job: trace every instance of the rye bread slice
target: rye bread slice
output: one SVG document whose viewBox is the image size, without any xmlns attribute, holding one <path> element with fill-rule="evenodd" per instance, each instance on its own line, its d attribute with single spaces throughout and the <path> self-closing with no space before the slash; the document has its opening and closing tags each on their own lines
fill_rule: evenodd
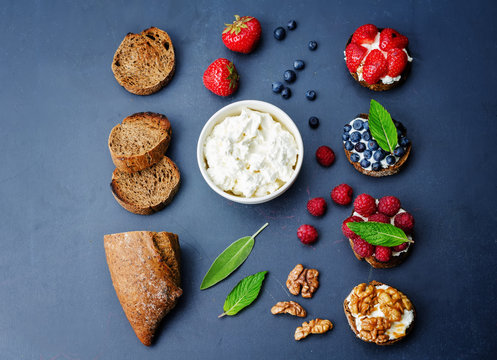
<svg viewBox="0 0 497 360">
<path fill-rule="evenodd" d="M 122 207 L 131 212 L 143 215 L 148 215 L 161 210 L 170 203 L 179 189 L 180 183 L 180 173 L 177 167 L 172 160 L 165 156 L 156 164 L 143 170 L 133 173 L 128 173 L 115 169 L 112 175 L 112 180 L 110 185 L 113 195 Z"/>
<path fill-rule="evenodd" d="M 112 70 L 116 79 L 120 85 L 130 92 L 137 95 L 149 95 L 156 92 L 169 83 L 173 76 L 175 71 L 175 54 L 173 45 L 169 36 L 166 32 L 155 27 L 152 27 L 143 31 L 139 34 L 128 33 L 119 46 L 114 55 L 112 66 Z"/>
<path fill-rule="evenodd" d="M 356 170 L 365 175 L 376 177 L 381 177 L 393 175 L 399 172 L 402 166 L 406 161 L 411 151 L 412 145 L 410 142 L 407 147 L 404 155 L 393 165 L 378 171 L 368 170 L 364 169 L 358 162 L 352 162 L 350 157 L 353 152 L 349 151 L 345 149 L 345 144 L 343 144 L 345 154 L 349 162 L 353 165 Z M 407 132 L 406 128 L 401 123 L 399 127 L 400 128 L 402 135 L 405 136 Z M 362 113 L 356 116 L 363 119 L 368 120 L 368 114 Z"/>
<path fill-rule="evenodd" d="M 361 339 L 359 332 L 356 327 L 355 320 L 349 308 L 347 297 L 343 304 L 344 312 L 347 319 L 350 327 L 355 334 L 357 338 L 358 338 L 366 342 L 371 342 L 362 338 Z M 391 345 L 407 337 L 412 330 L 414 324 L 416 319 L 416 312 L 414 306 L 411 302 L 413 313 L 413 320 L 409 326 L 406 330 L 404 336 L 384 342 L 374 342 L 375 344 L 383 346 L 386 345 Z M 369 284 L 376 286 L 383 285 L 387 285 L 380 282 L 373 280 Z"/>
<path fill-rule="evenodd" d="M 174 308 L 178 299 L 182 294 L 182 289 L 175 284 L 173 272 L 168 265 L 167 259 L 162 256 L 161 250 L 153 240 L 156 233 L 144 231 L 104 235 L 104 246 L 108 265 L 113 285 L 120 303 L 138 339 L 146 346 L 151 345 L 157 327 L 166 314 Z"/>
<path fill-rule="evenodd" d="M 116 167 L 121 171 L 130 173 L 139 171 L 149 167 L 160 161 L 163 157 L 169 145 L 171 138 L 171 126 L 169 121 L 165 115 L 148 112 L 140 112 L 127 117 L 119 124 L 114 127 L 109 135 L 108 144 L 112 159 Z"/>
</svg>

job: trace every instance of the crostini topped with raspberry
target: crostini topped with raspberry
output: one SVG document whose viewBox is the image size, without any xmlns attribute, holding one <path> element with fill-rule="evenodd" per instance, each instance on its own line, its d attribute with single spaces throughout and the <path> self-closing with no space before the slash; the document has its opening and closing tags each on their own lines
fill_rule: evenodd
<svg viewBox="0 0 497 360">
<path fill-rule="evenodd" d="M 408 52 L 408 38 L 395 30 L 390 28 L 379 29 L 374 25 L 370 24 L 366 24 L 359 27 L 350 38 L 345 49 L 345 61 L 350 74 L 363 86 L 375 91 L 383 91 L 388 90 L 397 86 L 404 82 L 410 69 L 410 65 L 413 59 Z"/>
</svg>

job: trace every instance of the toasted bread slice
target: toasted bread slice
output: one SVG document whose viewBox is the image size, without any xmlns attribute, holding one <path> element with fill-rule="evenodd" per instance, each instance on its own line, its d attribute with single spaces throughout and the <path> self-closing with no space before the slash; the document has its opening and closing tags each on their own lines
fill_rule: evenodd
<svg viewBox="0 0 497 360">
<path fill-rule="evenodd" d="M 164 31 L 154 27 L 152 27 L 143 31 L 139 34 L 128 33 L 123 40 L 115 53 L 112 64 L 112 70 L 116 79 L 125 89 L 134 94 L 139 95 L 148 95 L 156 92 L 169 83 L 173 76 L 175 71 L 175 54 L 172 42 L 168 34 Z"/>
<path fill-rule="evenodd" d="M 130 173 L 139 171 L 149 167 L 160 161 L 163 157 L 169 145 L 171 138 L 171 126 L 169 121 L 165 115 L 148 112 L 143 112 L 134 114 L 125 118 L 122 123 L 115 126 L 109 135 L 108 144 L 112 159 L 116 167 L 121 171 Z"/>
<path fill-rule="evenodd" d="M 143 170 L 133 173 L 128 173 L 115 169 L 112 176 L 111 189 L 115 198 L 123 208 L 131 212 L 143 215 L 148 215 L 161 210 L 170 203 L 179 189 L 180 183 L 180 173 L 177 167 L 172 160 L 165 156 L 156 164 Z"/>
<path fill-rule="evenodd" d="M 358 171 L 365 175 L 376 177 L 382 177 L 386 176 L 393 175 L 399 172 L 401 168 L 404 164 L 409 156 L 411 151 L 412 145 L 413 144 L 409 143 L 406 148 L 404 155 L 393 165 L 378 171 L 367 170 L 362 167 L 359 162 L 352 162 L 350 158 L 353 152 L 349 151 L 344 147 L 345 154 L 348 160 L 354 167 Z M 399 122 L 400 126 L 399 127 L 401 131 L 403 136 L 405 136 L 407 132 L 406 128 L 401 124 Z M 368 114 L 361 113 L 357 117 L 364 118 L 362 119 L 368 120 Z"/>
<path fill-rule="evenodd" d="M 385 342 L 375 341 L 368 340 L 362 337 L 356 326 L 355 318 L 354 317 L 349 306 L 348 296 L 344 301 L 343 305 L 344 311 L 350 327 L 357 337 L 362 340 L 368 342 L 372 342 L 378 345 L 391 345 L 403 339 L 412 331 L 416 318 L 416 312 L 414 306 L 411 302 L 413 314 L 413 320 L 405 330 L 404 335 L 395 339 L 392 339 Z M 369 285 L 377 286 L 386 285 L 382 283 L 374 280 L 369 283 Z"/>
<path fill-rule="evenodd" d="M 182 289 L 175 284 L 174 274 L 169 265 L 167 259 L 162 256 L 161 250 L 154 241 L 156 233 L 145 231 L 138 231 L 107 235 L 104 236 L 104 244 L 108 266 L 116 293 L 127 318 L 140 341 L 145 345 L 150 346 L 157 327 L 166 314 L 174 308 L 178 299 L 182 294 Z"/>
</svg>

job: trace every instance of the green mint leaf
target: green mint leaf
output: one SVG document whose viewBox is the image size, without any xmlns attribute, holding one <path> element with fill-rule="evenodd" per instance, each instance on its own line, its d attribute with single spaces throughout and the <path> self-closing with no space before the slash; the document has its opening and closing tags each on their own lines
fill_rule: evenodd
<svg viewBox="0 0 497 360">
<path fill-rule="evenodd" d="M 397 129 L 390 115 L 383 106 L 376 101 L 372 99 L 370 104 L 369 117 L 368 121 L 369 123 L 369 128 L 372 136 L 378 143 L 381 148 L 388 152 L 393 153 L 394 150 L 398 143 Z"/>
<path fill-rule="evenodd" d="M 389 247 L 396 246 L 406 242 L 413 242 L 412 240 L 408 239 L 403 230 L 390 224 L 369 221 L 367 222 L 351 222 L 347 223 L 348 228 L 364 240 L 369 243 L 376 246 L 377 245 Z"/>
<path fill-rule="evenodd" d="M 222 317 L 226 315 L 236 315 L 240 311 L 252 303 L 258 296 L 267 271 L 263 271 L 252 275 L 248 276 L 240 281 L 227 296 L 223 308 L 224 312 L 217 317 Z"/>
<path fill-rule="evenodd" d="M 247 236 L 239 239 L 226 248 L 215 260 L 204 277 L 201 284 L 200 289 L 203 290 L 208 288 L 216 284 L 226 278 L 244 262 L 251 252 L 255 242 L 254 239 L 263 229 L 269 225 L 266 223 L 254 234 L 251 236 Z"/>
</svg>

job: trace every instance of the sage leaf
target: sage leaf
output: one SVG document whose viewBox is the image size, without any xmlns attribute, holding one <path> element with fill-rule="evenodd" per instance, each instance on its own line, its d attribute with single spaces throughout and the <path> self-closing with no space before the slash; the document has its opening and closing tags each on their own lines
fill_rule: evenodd
<svg viewBox="0 0 497 360">
<path fill-rule="evenodd" d="M 368 122 L 370 131 L 372 136 L 377 142 L 382 149 L 393 154 L 393 152 L 398 143 L 397 129 L 388 111 L 380 104 L 376 101 L 372 99 L 370 105 Z"/>
<path fill-rule="evenodd" d="M 240 281 L 227 296 L 223 308 L 224 312 L 218 316 L 219 318 L 227 315 L 236 315 L 240 311 L 252 303 L 258 296 L 267 271 L 264 271 L 248 276 Z"/>
<path fill-rule="evenodd" d="M 255 233 L 251 236 L 242 237 L 234 242 L 229 246 L 215 259 L 202 281 L 200 288 L 202 290 L 206 289 L 216 284 L 226 278 L 244 262 L 251 252 L 255 242 L 255 237 L 269 225 L 266 223 Z"/>
<path fill-rule="evenodd" d="M 390 224 L 369 221 L 367 222 L 351 222 L 347 223 L 348 228 L 364 240 L 369 243 L 376 246 L 377 245 L 389 247 L 396 246 L 406 242 L 413 242 L 412 240 L 408 239 L 403 230 Z"/>
</svg>

